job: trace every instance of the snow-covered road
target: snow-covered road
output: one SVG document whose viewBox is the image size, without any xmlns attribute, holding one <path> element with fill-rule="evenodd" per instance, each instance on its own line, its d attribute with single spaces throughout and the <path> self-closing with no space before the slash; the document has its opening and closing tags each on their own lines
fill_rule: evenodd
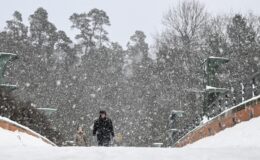
<svg viewBox="0 0 260 160">
<path fill-rule="evenodd" d="M 260 148 L 218 148 L 213 149 L 191 148 L 176 149 L 168 148 L 164 149 L 158 148 L 146 148 L 112 147 L 108 148 L 98 147 L 88 147 L 84 148 L 76 147 L 61 147 L 63 148 L 55 147 L 26 147 L 22 149 L 20 148 L 4 149 L 2 147 L 0 160 L 260 160 Z"/>
<path fill-rule="evenodd" d="M 217 134 L 217 135 L 205 138 L 193 144 L 186 146 L 183 148 L 145 148 L 123 147 L 69 147 L 54 147 L 50 145 L 43 144 L 36 138 L 17 132 L 11 132 L 6 130 L 0 129 L 0 160 L 260 160 L 260 118 L 256 118 L 246 122 L 244 122 L 233 127 L 225 130 Z"/>
</svg>

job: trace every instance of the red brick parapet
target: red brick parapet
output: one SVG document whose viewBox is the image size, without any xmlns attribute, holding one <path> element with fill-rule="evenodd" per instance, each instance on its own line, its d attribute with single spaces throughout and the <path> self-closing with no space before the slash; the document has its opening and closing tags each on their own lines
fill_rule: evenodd
<svg viewBox="0 0 260 160">
<path fill-rule="evenodd" d="M 206 137 L 211 136 L 227 128 L 232 127 L 237 124 L 244 121 L 247 121 L 253 118 L 258 117 L 260 116 L 260 95 L 259 95 L 241 103 L 227 110 L 216 116 L 209 121 L 197 127 L 188 133 L 175 143 L 175 147 L 182 147 L 188 144 L 194 143 L 195 142 Z"/>
<path fill-rule="evenodd" d="M 19 124 L 7 118 L 3 117 L 0 116 L 0 128 L 1 128 L 11 131 L 15 132 L 16 131 L 22 132 L 35 137 L 38 138 L 39 138 L 46 143 L 47 143 L 53 146 L 57 146 L 56 145 L 45 137 L 44 137 L 30 129 L 29 128 Z"/>
</svg>

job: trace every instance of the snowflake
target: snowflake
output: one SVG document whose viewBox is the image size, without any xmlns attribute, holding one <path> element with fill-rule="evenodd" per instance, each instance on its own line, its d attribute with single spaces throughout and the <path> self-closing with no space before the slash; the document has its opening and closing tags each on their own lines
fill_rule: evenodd
<svg viewBox="0 0 260 160">
<path fill-rule="evenodd" d="M 32 103 L 31 104 L 32 107 L 36 107 L 36 104 Z"/>
<path fill-rule="evenodd" d="M 57 86 L 60 86 L 61 84 L 61 80 L 57 80 L 56 83 Z"/>
<path fill-rule="evenodd" d="M 92 94 L 89 95 L 93 98 L 97 97 L 96 96 L 96 95 L 92 93 Z"/>
</svg>

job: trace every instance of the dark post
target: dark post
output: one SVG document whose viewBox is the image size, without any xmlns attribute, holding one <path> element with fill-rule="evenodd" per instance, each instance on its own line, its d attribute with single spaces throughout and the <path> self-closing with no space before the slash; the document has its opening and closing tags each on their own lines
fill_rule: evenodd
<svg viewBox="0 0 260 160">
<path fill-rule="evenodd" d="M 217 82 L 216 73 L 216 72 L 220 65 L 222 65 L 228 62 L 229 60 L 229 59 L 221 57 L 208 57 L 204 62 L 204 70 L 206 83 L 204 80 L 205 89 L 204 96 L 204 100 L 203 115 L 207 115 L 208 116 L 210 108 L 209 107 L 212 103 L 216 101 L 220 94 L 226 93 L 228 90 L 229 89 L 221 88 L 219 83 Z"/>
</svg>

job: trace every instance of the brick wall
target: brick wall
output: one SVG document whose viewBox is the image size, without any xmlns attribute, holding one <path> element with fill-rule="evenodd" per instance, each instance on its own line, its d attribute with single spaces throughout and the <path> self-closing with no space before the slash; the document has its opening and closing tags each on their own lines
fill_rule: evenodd
<svg viewBox="0 0 260 160">
<path fill-rule="evenodd" d="M 38 138 L 39 138 L 46 143 L 47 143 L 53 146 L 57 146 L 55 144 L 46 138 L 35 132 L 26 127 L 16 123 L 16 122 L 10 120 L 6 118 L 2 118 L 4 119 L 0 119 L 0 128 L 7 129 L 5 130 L 14 131 L 12 132 L 17 131 L 22 132 L 35 137 Z"/>
<path fill-rule="evenodd" d="M 226 128 L 232 127 L 237 124 L 244 121 L 247 121 L 253 118 L 258 117 L 260 116 L 260 96 L 257 96 L 229 109 L 220 114 L 212 119 L 206 123 L 198 127 L 191 131 L 175 143 L 175 147 L 182 147 L 188 144 L 194 143 L 195 142 L 203 138 L 214 135 L 223 130 Z"/>
</svg>

